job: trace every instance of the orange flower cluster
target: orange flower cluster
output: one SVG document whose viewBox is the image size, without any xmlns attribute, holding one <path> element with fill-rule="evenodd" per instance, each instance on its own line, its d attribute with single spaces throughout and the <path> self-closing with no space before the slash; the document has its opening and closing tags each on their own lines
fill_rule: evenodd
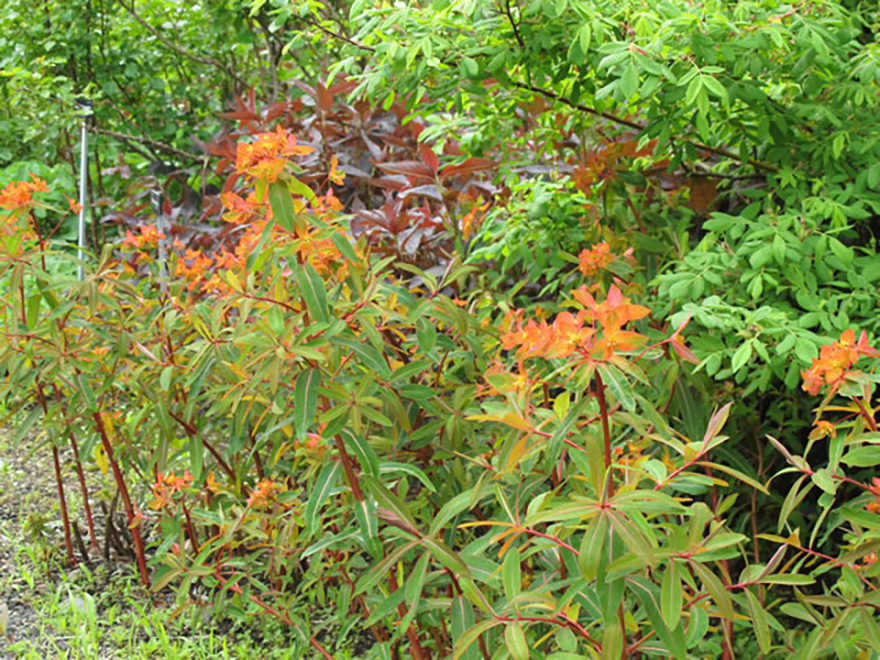
<svg viewBox="0 0 880 660">
<path fill-rule="evenodd" d="M 0 190 L 0 208 L 7 210 L 15 210 L 29 206 L 33 200 L 33 193 L 38 192 L 48 192 L 49 188 L 45 181 L 31 174 L 32 182 L 23 181 L 13 182 L 9 184 L 2 190 Z"/>
<path fill-rule="evenodd" d="M 210 256 L 199 250 L 193 250 L 187 249 L 184 254 L 179 257 L 176 264 L 175 276 L 188 280 L 188 287 L 190 290 L 194 289 L 202 278 L 214 264 L 214 260 Z"/>
<path fill-rule="evenodd" d="M 264 133 L 257 136 L 253 143 L 240 143 L 237 148 L 235 168 L 237 172 L 248 175 L 254 178 L 274 182 L 284 169 L 289 157 L 308 154 L 315 150 L 311 147 L 297 144 L 296 138 L 279 125 L 274 132 Z"/>
<path fill-rule="evenodd" d="M 248 506 L 254 508 L 262 507 L 271 504 L 275 497 L 282 489 L 282 485 L 267 479 L 263 479 L 257 485 L 251 493 L 247 501 Z"/>
<path fill-rule="evenodd" d="M 579 269 L 584 276 L 589 277 L 593 277 L 606 268 L 614 261 L 616 255 L 610 251 L 610 246 L 604 241 L 594 245 L 590 248 L 582 251 L 579 256 Z"/>
<path fill-rule="evenodd" d="M 521 309 L 508 318 L 508 330 L 502 337 L 502 346 L 506 351 L 518 347 L 517 356 L 520 360 L 531 357 L 557 358 L 566 357 L 577 351 L 598 360 L 607 360 L 617 351 L 630 351 L 643 344 L 647 339 L 641 334 L 623 329 L 626 324 L 646 317 L 651 312 L 648 308 L 631 303 L 616 286 L 612 285 L 605 300 L 599 304 L 584 286 L 573 292 L 574 298 L 586 308 L 575 314 L 562 311 L 550 325 L 544 320 L 538 323 L 531 319 L 523 326 Z M 596 322 L 603 330 L 601 338 L 597 339 Z"/>
<path fill-rule="evenodd" d="M 850 372 L 851 367 L 863 356 L 874 357 L 880 357 L 880 352 L 868 345 L 867 336 L 863 331 L 857 342 L 854 330 L 846 330 L 841 335 L 840 340 L 820 348 L 820 357 L 813 359 L 811 367 L 807 370 L 800 372 L 804 380 L 803 389 L 814 396 L 818 395 L 822 387 L 826 385 L 831 387 L 832 391 L 836 391 Z"/>
<path fill-rule="evenodd" d="M 832 439 L 836 437 L 837 431 L 836 427 L 833 423 L 826 420 L 819 420 L 809 435 L 809 440 L 816 440 L 828 437 L 832 438 Z"/>
<path fill-rule="evenodd" d="M 231 224 L 240 225 L 248 223 L 255 217 L 257 208 L 261 205 L 257 199 L 255 192 L 251 192 L 246 199 L 243 198 L 233 191 L 225 191 L 220 196 L 221 201 L 228 212 L 224 214 L 223 219 Z"/>
<path fill-rule="evenodd" d="M 159 241 L 166 238 L 165 234 L 158 230 L 157 226 L 152 225 L 139 225 L 137 229 L 141 233 L 138 235 L 134 234 L 129 230 L 126 231 L 126 235 L 122 242 L 122 247 L 132 249 L 141 250 L 157 246 Z"/>
<path fill-rule="evenodd" d="M 185 469 L 183 476 L 176 476 L 173 472 L 166 475 L 158 473 L 155 483 L 151 486 L 155 500 L 149 505 L 153 510 L 159 510 L 173 503 L 173 499 L 178 495 L 182 493 L 191 485 L 194 477 Z"/>
</svg>

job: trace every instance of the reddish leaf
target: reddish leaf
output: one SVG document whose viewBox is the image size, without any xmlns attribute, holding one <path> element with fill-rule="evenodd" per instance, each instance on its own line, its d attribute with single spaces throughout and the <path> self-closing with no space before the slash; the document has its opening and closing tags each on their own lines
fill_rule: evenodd
<svg viewBox="0 0 880 660">
<path fill-rule="evenodd" d="M 422 162 L 429 167 L 433 174 L 436 174 L 439 168 L 439 159 L 430 146 L 423 143 L 419 145 Z"/>
<path fill-rule="evenodd" d="M 469 176 L 476 172 L 495 168 L 498 164 L 494 161 L 489 159 L 475 158 L 469 158 L 462 163 L 455 165 L 451 165 L 444 167 L 441 173 L 442 177 Z"/>
<path fill-rule="evenodd" d="M 688 185 L 690 189 L 690 206 L 695 212 L 700 213 L 707 209 L 714 201 L 718 194 L 716 181 L 708 177 L 688 177 Z"/>
<path fill-rule="evenodd" d="M 422 196 L 429 197 L 438 201 L 443 201 L 442 193 L 436 185 L 432 184 L 427 184 L 407 189 L 402 193 L 401 197 L 405 199 L 412 196 Z"/>
<path fill-rule="evenodd" d="M 366 180 L 371 184 L 375 186 L 400 192 L 406 190 L 409 186 L 408 182 L 395 177 L 383 177 L 379 178 L 370 178 Z"/>
<path fill-rule="evenodd" d="M 423 163 L 416 161 L 400 161 L 396 162 L 380 163 L 375 164 L 381 169 L 386 172 L 430 179 L 434 178 L 433 172 Z"/>
<path fill-rule="evenodd" d="M 684 360 L 698 365 L 700 362 L 690 349 L 677 339 L 676 339 L 671 342 L 673 348 L 678 355 Z"/>
<path fill-rule="evenodd" d="M 317 91 L 316 98 L 318 108 L 324 112 L 328 112 L 332 109 L 334 98 L 334 94 L 320 83 L 318 83 L 316 90 Z"/>
</svg>

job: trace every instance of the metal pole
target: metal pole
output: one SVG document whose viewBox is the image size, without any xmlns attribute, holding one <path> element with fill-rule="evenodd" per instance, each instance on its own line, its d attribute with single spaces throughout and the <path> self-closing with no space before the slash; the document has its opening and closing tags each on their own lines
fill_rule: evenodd
<svg viewBox="0 0 880 660">
<path fill-rule="evenodd" d="M 85 257 L 84 250 L 86 243 L 87 182 L 88 178 L 88 137 L 87 122 L 92 113 L 93 104 L 90 100 L 83 98 L 76 98 L 75 105 L 81 117 L 81 138 L 80 171 L 79 203 L 81 207 L 79 215 L 78 228 L 78 248 L 77 255 L 79 260 L 83 261 Z M 78 278 L 81 282 L 84 277 L 84 271 L 83 264 L 78 264 Z"/>
<path fill-rule="evenodd" d="M 163 198 L 162 189 L 157 187 L 151 190 L 150 195 L 153 208 L 156 218 L 156 228 L 160 233 L 165 234 L 165 218 L 163 210 Z M 164 285 L 164 280 L 167 276 L 167 250 L 166 239 L 159 239 L 158 244 L 160 275 Z"/>
</svg>

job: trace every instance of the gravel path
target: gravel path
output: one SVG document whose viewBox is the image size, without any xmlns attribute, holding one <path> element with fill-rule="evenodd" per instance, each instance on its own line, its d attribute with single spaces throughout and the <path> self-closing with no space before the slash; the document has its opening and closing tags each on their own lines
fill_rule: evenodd
<svg viewBox="0 0 880 660">
<path fill-rule="evenodd" d="M 37 614 L 34 609 L 35 602 L 54 592 L 60 582 L 76 582 L 78 571 L 76 567 L 66 565 L 60 509 L 51 451 L 46 435 L 39 431 L 33 431 L 18 439 L 13 428 L 0 429 L 0 601 L 8 614 L 7 637 L 0 636 L 0 657 L 15 657 L 9 646 L 11 641 L 17 648 L 28 646 L 34 649 L 45 649 L 46 641 L 42 637 Z M 71 450 L 66 448 L 60 452 L 65 494 L 71 516 L 88 543 L 87 526 L 83 512 L 82 501 Z M 106 489 L 109 483 L 100 473 L 86 472 L 86 479 L 93 505 L 107 495 Z M 103 532 L 103 516 L 96 512 L 99 541 Z M 77 560 L 82 561 L 81 552 L 75 552 Z M 116 563 L 111 555 L 111 570 Z"/>
</svg>

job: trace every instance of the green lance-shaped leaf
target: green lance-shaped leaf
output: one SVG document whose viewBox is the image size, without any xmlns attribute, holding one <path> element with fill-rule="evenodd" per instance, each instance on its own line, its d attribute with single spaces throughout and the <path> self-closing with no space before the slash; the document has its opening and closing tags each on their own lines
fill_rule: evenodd
<svg viewBox="0 0 880 660">
<path fill-rule="evenodd" d="M 451 549 L 443 542 L 431 537 L 424 537 L 422 540 L 423 545 L 429 550 L 437 561 L 446 568 L 455 573 L 461 576 L 471 578 L 471 573 L 466 563 L 462 560 L 460 556 Z"/>
<path fill-rule="evenodd" d="M 639 528 L 618 512 L 610 509 L 608 512 L 609 521 L 614 529 L 615 533 L 619 536 L 626 546 L 629 551 L 633 553 L 648 566 L 653 566 L 655 559 L 654 551 L 649 542 L 643 535 Z"/>
<path fill-rule="evenodd" d="M 380 473 L 380 464 L 378 456 L 363 436 L 355 433 L 346 427 L 340 433 L 346 448 L 354 453 L 364 473 L 374 477 L 378 477 Z"/>
<path fill-rule="evenodd" d="M 379 539 L 378 532 L 378 521 L 375 504 L 373 498 L 367 498 L 353 504 L 355 516 L 363 538 L 364 548 L 372 555 L 377 558 L 382 557 L 382 546 Z"/>
<path fill-rule="evenodd" d="M 739 480 L 753 488 L 765 494 L 769 494 L 765 486 L 747 475 L 733 468 L 723 465 L 705 461 L 701 461 L 696 464 L 702 466 L 711 468 L 713 471 L 717 471 L 725 473 Z"/>
<path fill-rule="evenodd" d="M 602 654 L 604 658 L 618 658 L 622 657 L 625 641 L 625 634 L 618 621 L 614 620 L 609 624 L 605 626 L 602 644 Z"/>
<path fill-rule="evenodd" d="M 566 437 L 572 429 L 583 413 L 587 403 L 587 399 L 581 399 L 571 408 L 567 412 L 562 422 L 555 430 L 547 444 L 547 456 L 549 460 L 549 464 L 554 467 L 559 459 Z"/>
<path fill-rule="evenodd" d="M 875 650 L 880 649 L 880 628 L 874 615 L 872 608 L 860 607 L 860 617 L 862 626 L 862 634 L 871 647 Z"/>
<path fill-rule="evenodd" d="M 311 264 L 306 263 L 295 267 L 296 280 L 299 285 L 306 306 L 314 321 L 328 323 L 330 319 L 326 289 L 324 281 Z"/>
<path fill-rule="evenodd" d="M 502 578 L 505 594 L 508 601 L 512 601 L 521 593 L 521 562 L 519 549 L 515 547 L 511 547 L 506 553 L 502 568 Z"/>
<path fill-rule="evenodd" d="M 375 565 L 366 573 L 361 576 L 356 585 L 353 596 L 369 591 L 381 581 L 387 579 L 389 572 L 404 555 L 418 545 L 418 541 L 414 541 L 402 545 L 389 554 Z"/>
<path fill-rule="evenodd" d="M 690 561 L 689 563 L 693 571 L 698 576 L 723 617 L 730 620 L 734 618 L 733 602 L 720 579 L 706 566 L 695 561 Z"/>
<path fill-rule="evenodd" d="M 425 473 L 419 468 L 409 464 L 387 461 L 379 464 L 379 475 L 403 473 L 411 476 L 417 479 L 431 492 L 437 492 L 436 488 Z"/>
<path fill-rule="evenodd" d="M 587 582 L 591 582 L 596 579 L 602 557 L 602 553 L 607 533 L 607 518 L 604 511 L 595 517 L 584 534 L 578 558 L 578 562 L 582 575 Z"/>
<path fill-rule="evenodd" d="M 353 247 L 347 236 L 339 232 L 335 232 L 332 237 L 334 244 L 343 256 L 350 261 L 355 264 L 359 263 L 359 260 Z"/>
<path fill-rule="evenodd" d="M 745 593 L 748 603 L 750 618 L 752 619 L 753 627 L 761 652 L 765 654 L 769 652 L 771 644 L 771 636 L 766 614 L 758 599 L 749 589 L 745 589 Z"/>
<path fill-rule="evenodd" d="M 473 606 L 463 595 L 459 594 L 452 599 L 451 618 L 451 627 L 453 643 L 458 644 L 462 639 L 468 630 L 474 626 L 475 620 Z M 478 660 L 479 656 L 479 650 L 472 646 L 469 648 L 464 648 L 460 656 L 465 660 Z"/>
<path fill-rule="evenodd" d="M 639 576 L 632 576 L 627 579 L 628 586 L 640 601 L 653 629 L 675 659 L 686 658 L 686 646 L 683 629 L 679 624 L 672 631 L 668 627 L 661 612 L 660 591 L 653 583 Z"/>
<path fill-rule="evenodd" d="M 606 387 L 611 391 L 619 403 L 627 410 L 631 412 L 636 412 L 636 403 L 633 391 L 632 386 L 623 373 L 615 367 L 601 362 L 598 366 L 598 370 Z"/>
<path fill-rule="evenodd" d="M 509 654 L 513 660 L 528 660 L 530 656 L 530 649 L 521 624 L 517 621 L 508 622 L 505 631 L 505 640 Z"/>
<path fill-rule="evenodd" d="M 681 619 L 683 600 L 683 595 L 680 571 L 676 561 L 672 560 L 664 574 L 661 586 L 661 613 L 665 622 L 670 629 L 675 629 Z"/>
<path fill-rule="evenodd" d="M 334 337 L 332 342 L 350 350 L 356 354 L 361 364 L 372 371 L 377 373 L 386 380 L 391 378 L 391 370 L 379 351 L 375 347 L 368 343 L 363 343 L 359 341 L 340 337 Z"/>
<path fill-rule="evenodd" d="M 394 518 L 386 517 L 387 521 L 398 527 L 405 528 L 414 535 L 419 535 L 417 522 L 401 500 L 384 486 L 374 475 L 363 474 L 362 481 L 368 492 L 373 495 L 379 507 L 387 511 Z"/>
<path fill-rule="evenodd" d="M 318 512 L 320 508 L 329 496 L 329 494 L 335 486 L 341 472 L 341 461 L 333 461 L 335 462 L 325 464 L 319 474 L 306 506 L 305 513 L 306 528 L 310 534 L 317 530 Z"/>
<path fill-rule="evenodd" d="M 290 192 L 286 184 L 282 180 L 277 180 L 269 186 L 269 199 L 272 210 L 273 218 L 283 229 L 289 232 L 294 232 L 294 217 L 293 200 Z"/>
<path fill-rule="evenodd" d="M 415 607 L 419 600 L 423 589 L 431 556 L 430 552 L 425 551 L 421 556 L 405 584 L 406 602 L 410 608 Z"/>
<path fill-rule="evenodd" d="M 321 380 L 319 369 L 313 369 L 300 374 L 296 381 L 294 397 L 294 407 L 295 428 L 297 439 L 301 441 L 305 438 L 307 432 L 315 417 Z"/>
<path fill-rule="evenodd" d="M 484 619 L 470 628 L 462 634 L 460 638 L 454 640 L 453 655 L 452 660 L 467 660 L 469 657 L 464 655 L 470 647 L 483 633 L 492 628 L 503 623 L 503 621 L 498 619 Z"/>
<path fill-rule="evenodd" d="M 480 501 L 494 492 L 489 486 L 483 484 L 479 484 L 473 488 L 459 494 L 447 501 L 436 515 L 429 528 L 429 535 L 433 536 L 438 534 L 448 522 L 463 512 L 472 508 Z"/>
</svg>

